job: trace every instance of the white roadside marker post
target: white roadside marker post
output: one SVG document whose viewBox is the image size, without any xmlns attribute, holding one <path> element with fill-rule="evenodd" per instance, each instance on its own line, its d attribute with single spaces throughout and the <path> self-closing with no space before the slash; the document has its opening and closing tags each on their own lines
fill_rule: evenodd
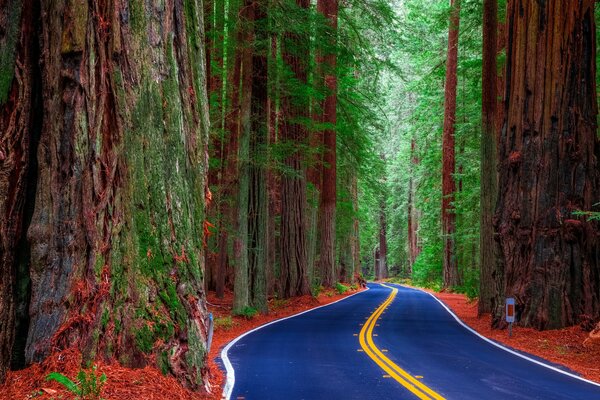
<svg viewBox="0 0 600 400">
<path fill-rule="evenodd" d="M 506 321 L 509 325 L 509 337 L 512 337 L 512 326 L 515 320 L 515 299 L 513 298 L 506 298 L 506 311 L 505 313 L 506 317 Z"/>
</svg>

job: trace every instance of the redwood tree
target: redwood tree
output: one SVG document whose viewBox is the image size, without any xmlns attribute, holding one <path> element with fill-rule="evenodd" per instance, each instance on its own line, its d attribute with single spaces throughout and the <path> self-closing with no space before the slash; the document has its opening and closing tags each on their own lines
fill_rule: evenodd
<svg viewBox="0 0 600 400">
<path fill-rule="evenodd" d="M 321 68 L 326 93 L 326 97 L 322 104 L 321 122 L 330 126 L 322 132 L 323 146 L 323 160 L 321 184 L 321 194 L 319 208 L 319 239 L 320 246 L 319 269 L 323 284 L 330 287 L 337 278 L 335 268 L 335 241 L 336 193 L 336 133 L 335 129 L 336 119 L 337 96 L 336 55 L 338 4 L 338 0 L 318 0 L 317 9 L 328 21 L 330 29 L 324 39 L 320 54 Z"/>
<path fill-rule="evenodd" d="M 92 2 L 62 1 L 10 1 L 2 8 L 4 29 L 1 69 L 0 116 L 0 189 L 1 280 L 0 297 L 0 376 L 7 368 L 11 352 L 20 356 L 19 365 L 42 360 L 53 351 L 77 345 L 86 361 L 98 357 L 113 359 L 133 368 L 156 362 L 191 388 L 203 385 L 206 353 L 206 313 L 203 289 L 203 228 L 208 124 L 202 7 L 198 1 L 165 1 L 161 9 L 144 2 L 96 1 Z M 30 305 L 18 318 L 25 343 L 14 341 L 17 303 L 20 298 Z"/>
<path fill-rule="evenodd" d="M 505 112 L 499 151 L 500 168 L 499 197 L 495 220 L 495 228 L 498 238 L 500 261 L 496 278 L 500 285 L 495 295 L 495 313 L 493 323 L 497 326 L 502 324 L 504 297 L 513 296 L 517 301 L 521 325 L 544 329 L 556 328 L 576 323 L 582 314 L 597 318 L 600 313 L 599 227 L 597 222 L 589 221 L 574 214 L 575 210 L 591 210 L 600 198 L 599 164 L 600 148 L 596 124 L 597 106 L 595 80 L 596 44 L 593 0 L 572 1 L 550 0 L 545 2 L 509 1 L 507 13 L 507 27 L 508 31 Z"/>
<path fill-rule="evenodd" d="M 307 138 L 307 129 L 301 119 L 308 117 L 306 100 L 298 88 L 306 84 L 307 80 L 308 36 L 296 25 L 293 30 L 289 30 L 283 34 L 282 55 L 285 66 L 290 71 L 281 99 L 282 114 L 280 131 L 281 139 L 289 150 L 290 154 L 286 157 L 284 163 L 287 170 L 281 178 L 281 269 L 282 291 L 285 297 L 308 294 L 310 290 L 308 279 L 306 222 L 306 174 L 302 150 Z M 298 16 L 302 16 L 305 20 L 301 26 L 308 26 L 308 9 L 310 4 L 310 0 L 296 0 Z"/>
<path fill-rule="evenodd" d="M 267 300 L 267 268 L 269 252 L 268 229 L 268 219 L 267 167 L 268 119 L 267 107 L 268 95 L 268 63 L 267 54 L 270 49 L 267 32 L 267 0 L 254 0 L 253 4 L 255 25 L 254 30 L 254 49 L 252 59 L 251 129 L 250 146 L 250 151 L 254 158 L 250 166 L 250 183 L 248 216 L 249 220 L 249 246 L 250 302 L 253 307 L 262 312 L 266 312 L 268 307 Z"/>
<path fill-rule="evenodd" d="M 495 252 L 496 247 L 493 235 L 493 215 L 495 210 L 497 193 L 497 137 L 496 133 L 497 85 L 497 71 L 496 54 L 498 24 L 497 11 L 497 0 L 484 0 L 483 29 L 483 56 L 482 79 L 482 114 L 480 182 L 481 186 L 480 199 L 480 289 L 478 307 L 479 314 L 492 312 L 492 302 L 494 281 L 493 272 L 495 268 L 496 259 Z"/>
<path fill-rule="evenodd" d="M 448 40 L 448 45 L 446 65 L 445 96 L 444 113 L 443 134 L 442 187 L 442 232 L 444 245 L 443 256 L 443 281 L 444 287 L 452 287 L 461 284 L 456 260 L 454 235 L 456 228 L 456 218 L 453 203 L 455 198 L 456 184 L 454 179 L 455 167 L 455 128 L 457 85 L 457 69 L 458 47 L 459 19 L 460 11 L 459 0 L 451 0 L 451 11 Z"/>
<path fill-rule="evenodd" d="M 237 153 L 231 155 L 237 159 L 237 173 L 238 179 L 236 209 L 236 232 L 233 243 L 235 262 L 234 297 L 233 313 L 242 313 L 244 309 L 250 305 L 249 280 L 249 259 L 248 248 L 249 220 L 248 216 L 250 184 L 250 164 L 251 160 L 250 147 L 251 124 L 253 48 L 254 34 L 253 30 L 254 18 L 254 8 L 252 0 L 244 0 L 239 13 L 236 53 L 236 64 L 235 68 L 239 68 L 240 74 L 240 80 L 232 83 L 239 86 L 239 119 L 236 124 L 237 132 L 231 132 L 239 137 L 239 147 Z"/>
</svg>

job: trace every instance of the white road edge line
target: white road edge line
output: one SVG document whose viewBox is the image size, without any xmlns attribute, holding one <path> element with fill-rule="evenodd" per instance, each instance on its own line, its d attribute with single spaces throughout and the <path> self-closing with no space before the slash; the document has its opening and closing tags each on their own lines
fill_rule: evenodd
<svg viewBox="0 0 600 400">
<path fill-rule="evenodd" d="M 432 294 L 417 288 L 408 287 L 400 285 L 405 288 L 417 290 L 427 294 L 435 299 L 461 326 L 485 341 L 496 347 L 516 356 L 541 366 L 578 380 L 600 387 L 600 383 L 598 383 L 560 369 L 553 366 L 529 357 L 504 346 L 482 335 L 467 325 L 445 304 L 442 301 Z"/>
<path fill-rule="evenodd" d="M 231 395 L 235 384 L 235 372 L 231 362 L 229 361 L 228 352 L 232 346 L 236 344 L 239 340 L 250 334 L 267 326 L 308 313 L 321 308 L 327 307 L 365 292 L 370 289 L 367 286 L 366 290 L 355 293 L 331 303 L 320 306 L 279 319 L 272 321 L 248 331 L 234 339 L 225 346 L 221 352 L 221 358 L 226 370 L 226 383 L 223 389 L 222 398 L 226 400 L 230 400 Z"/>
</svg>

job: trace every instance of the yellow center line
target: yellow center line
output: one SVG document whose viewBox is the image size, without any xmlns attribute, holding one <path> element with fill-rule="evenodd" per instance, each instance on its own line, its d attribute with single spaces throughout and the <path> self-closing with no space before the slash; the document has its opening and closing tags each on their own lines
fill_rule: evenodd
<svg viewBox="0 0 600 400">
<path fill-rule="evenodd" d="M 399 289 L 390 286 L 382 285 L 393 290 L 384 303 L 379 306 L 371 315 L 361 329 L 359 340 L 362 348 L 367 355 L 378 365 L 394 379 L 420 399 L 427 400 L 435 399 L 436 400 L 444 400 L 444 398 L 409 374 L 382 353 L 377 347 L 373 341 L 373 330 L 378 319 L 384 311 L 393 301 Z"/>
</svg>

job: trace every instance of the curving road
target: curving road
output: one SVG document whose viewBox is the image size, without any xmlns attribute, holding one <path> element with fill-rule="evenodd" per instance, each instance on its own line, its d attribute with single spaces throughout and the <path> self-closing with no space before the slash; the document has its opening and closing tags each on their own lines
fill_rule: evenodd
<svg viewBox="0 0 600 400">
<path fill-rule="evenodd" d="M 369 290 L 330 305 L 266 325 L 239 338 L 226 347 L 221 355 L 228 373 L 224 397 L 234 399 L 260 400 L 409 399 L 486 399 L 538 399 L 542 400 L 565 399 L 600 399 L 600 385 L 583 380 L 529 356 L 505 349 L 477 335 L 464 326 L 432 296 L 424 292 L 395 285 L 369 284 Z"/>
</svg>

